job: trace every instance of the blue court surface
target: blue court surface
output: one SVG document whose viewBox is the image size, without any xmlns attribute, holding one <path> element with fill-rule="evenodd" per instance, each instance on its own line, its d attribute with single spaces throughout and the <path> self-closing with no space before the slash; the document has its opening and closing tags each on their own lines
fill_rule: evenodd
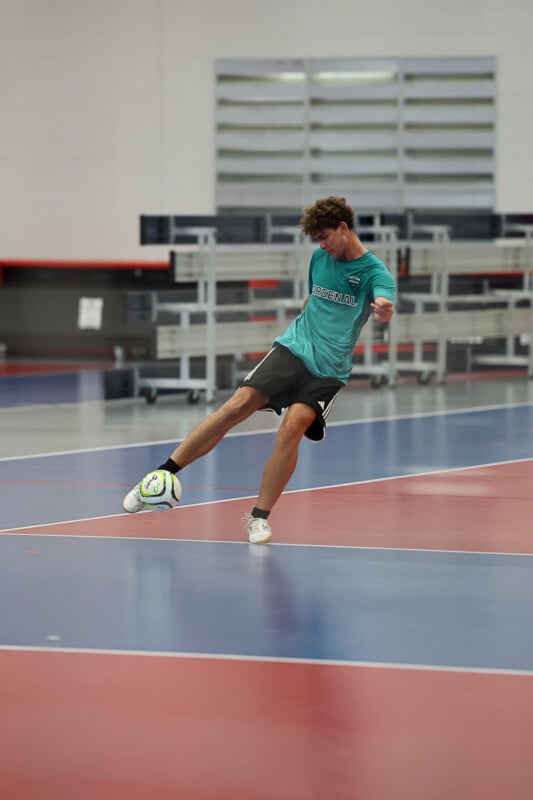
<svg viewBox="0 0 533 800">
<path fill-rule="evenodd" d="M 265 461 L 273 445 L 275 432 L 234 433 L 214 451 L 179 474 L 184 489 L 182 507 L 166 513 L 121 514 L 121 500 L 128 487 L 169 455 L 171 442 L 1 459 L 0 616 L 1 719 L 0 787 L 5 798 L 133 798 L 339 800 L 525 799 L 533 797 L 533 764 L 529 753 L 533 727 L 533 518 L 530 487 L 533 476 L 533 405 L 527 403 L 456 412 L 332 424 L 323 445 L 303 442 L 297 471 L 271 517 L 274 536 L 269 546 L 248 545 L 240 518 L 252 506 Z"/>
<path fill-rule="evenodd" d="M 41 376 L 29 374 L 25 375 L 14 375 L 2 378 L 0 384 L 0 408 L 19 407 L 42 405 L 54 402 L 70 403 L 103 400 L 105 396 L 104 375 L 101 370 L 81 370 L 69 372 L 59 371 L 55 374 L 48 374 L 45 381 Z"/>
</svg>

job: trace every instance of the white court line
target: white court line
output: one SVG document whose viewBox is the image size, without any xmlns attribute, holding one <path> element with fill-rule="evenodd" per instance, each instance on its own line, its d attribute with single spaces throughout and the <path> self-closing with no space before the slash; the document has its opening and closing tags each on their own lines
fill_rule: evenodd
<svg viewBox="0 0 533 800">
<path fill-rule="evenodd" d="M 157 440 L 146 442 L 130 443 L 89 448 L 83 448 L 71 450 L 60 451 L 14 456 L 0 457 L 0 462 L 5 461 L 13 461 L 39 458 L 58 457 L 69 455 L 83 454 L 135 448 L 148 447 L 163 445 L 175 445 L 184 439 L 174 439 Z M 273 433 L 277 432 L 272 429 L 263 429 L 239 433 L 231 432 L 225 435 L 224 438 L 239 436 L 245 436 Z"/>
<path fill-rule="evenodd" d="M 492 668 L 478 667 L 467 667 L 458 665 L 446 666 L 440 665 L 329 659 L 321 659 L 290 657 L 258 656 L 234 654 L 221 654 L 161 651 L 129 650 L 90 648 L 46 647 L 28 646 L 0 645 L 0 651 L 40 653 L 56 653 L 80 655 L 125 656 L 138 656 L 150 658 L 196 659 L 220 661 L 230 661 L 312 665 L 399 670 L 441 672 L 496 675 L 503 675 L 533 677 L 533 669 Z"/>
<path fill-rule="evenodd" d="M 355 486 L 416 478 L 502 466 L 533 461 L 533 457 L 514 459 L 446 469 L 438 469 L 403 475 L 397 475 L 351 482 L 299 489 L 287 490 L 283 494 L 291 494 L 304 493 Z M 64 525 L 124 517 L 126 513 L 111 514 L 98 517 L 83 518 L 35 524 L 5 529 L 0 529 L 0 534 L 7 534 L 25 530 L 60 525 Z M 175 512 L 182 508 L 194 508 L 209 505 L 255 499 L 256 495 L 234 497 L 188 504 L 183 504 L 176 509 L 170 510 Z M 92 538 L 117 539 L 158 540 L 153 537 L 132 537 L 94 536 L 88 537 L 69 534 L 64 538 Z M 220 541 L 218 540 L 179 540 L 183 541 Z M 155 513 L 148 510 L 139 513 Z M 327 546 L 325 545 L 304 545 L 308 546 Z M 166 537 L 160 541 L 167 541 Z M 395 548 L 383 548 L 387 549 L 397 549 Z M 468 552 L 478 552 L 476 551 L 464 551 Z M 53 536 L 57 534 L 49 534 Z"/>
<path fill-rule="evenodd" d="M 440 410 L 400 415 L 369 418 L 347 421 L 328 421 L 327 428 L 342 426 L 347 426 L 422 418 L 440 416 L 449 416 L 463 414 L 471 414 L 492 411 L 533 406 L 533 400 L 528 402 L 510 403 L 451 410 Z M 175 445 L 183 441 L 183 438 L 158 440 L 88 448 L 13 456 L 0 457 L 0 461 L 14 461 L 27 459 L 44 458 L 69 455 L 142 447 L 157 446 L 165 444 Z M 276 434 L 276 428 L 245 431 L 232 431 L 226 434 L 223 438 L 242 436 Z"/>
<path fill-rule="evenodd" d="M 302 548 L 332 550 L 363 551 L 405 553 L 427 553 L 441 555 L 456 555 L 498 557 L 504 556 L 519 559 L 533 557 L 533 553 L 501 551 L 467 550 L 457 550 L 433 548 L 397 547 L 370 545 L 353 545 L 277 542 L 271 542 L 267 545 L 257 545 L 263 552 L 269 548 L 291 548 L 298 549 Z M 48 534 L 34 534 L 43 539 L 68 539 L 112 541 L 164 542 L 178 546 L 181 544 L 234 546 L 235 545 L 250 548 L 250 543 L 245 539 L 226 540 L 210 539 L 193 539 L 145 536 L 120 536 L 92 535 L 88 536 L 73 534 L 63 534 L 52 533 Z M 16 532 L 24 529 L 14 529 L 0 532 L 6 538 L 12 537 L 23 538 L 23 534 Z"/>
</svg>

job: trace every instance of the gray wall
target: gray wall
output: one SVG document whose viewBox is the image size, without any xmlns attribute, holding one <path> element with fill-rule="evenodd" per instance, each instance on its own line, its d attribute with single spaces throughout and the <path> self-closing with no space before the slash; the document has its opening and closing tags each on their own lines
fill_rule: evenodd
<svg viewBox="0 0 533 800">
<path fill-rule="evenodd" d="M 533 162 L 530 151 L 530 132 L 533 128 L 533 46 L 533 5 L 530 0 L 438 0 L 374 0 L 373 4 L 359 0 L 268 0 L 6 0 L 0 1 L 0 258 L 160 260 L 161 251 L 141 249 L 138 243 L 139 213 L 212 213 L 214 209 L 214 64 L 215 58 L 262 57 L 423 56 L 494 55 L 498 58 L 497 211 L 501 213 L 533 211 Z"/>
<path fill-rule="evenodd" d="M 127 292 L 114 289 L 67 288 L 23 287 L 4 287 L 0 291 L 0 341 L 6 345 L 8 357 L 96 358 L 113 359 L 115 346 L 121 346 L 127 358 L 149 359 L 155 356 L 155 336 L 149 317 L 143 319 L 131 312 Z M 80 297 L 100 297 L 103 301 L 103 311 L 100 329 L 81 329 L 77 326 Z"/>
</svg>

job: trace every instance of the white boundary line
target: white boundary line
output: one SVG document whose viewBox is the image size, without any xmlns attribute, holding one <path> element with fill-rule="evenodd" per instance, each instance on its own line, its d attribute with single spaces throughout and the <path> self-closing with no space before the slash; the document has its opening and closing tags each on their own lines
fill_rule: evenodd
<svg viewBox="0 0 533 800">
<path fill-rule="evenodd" d="M 0 645 L 0 652 L 60 653 L 64 654 L 87 655 L 137 656 L 153 658 L 198 659 L 207 660 L 276 663 L 286 664 L 388 669 L 476 674 L 501 675 L 533 677 L 533 670 L 502 668 L 470 667 L 455 665 L 451 666 L 427 664 L 342 660 L 336 659 L 320 659 L 289 657 L 261 656 L 231 654 L 203 653 L 163 651 L 127 650 L 113 649 L 23 646 L 7 645 Z"/>
<path fill-rule="evenodd" d="M 461 555 L 483 557 L 504 557 L 521 559 L 533 557 L 533 553 L 501 551 L 457 550 L 434 548 L 394 547 L 362 545 L 315 544 L 309 543 L 270 542 L 268 548 L 303 548 L 333 550 L 388 552 L 398 552 L 446 555 Z M 249 548 L 249 542 L 242 539 L 228 540 L 206 539 L 192 539 L 161 537 L 118 536 L 62 534 L 51 533 L 49 534 L 34 534 L 41 539 L 76 539 L 88 541 L 126 541 L 149 542 L 165 542 L 176 545 L 182 544 L 211 545 L 215 544 L 223 546 L 234 545 Z M 4 538 L 24 536 L 16 531 L 24 529 L 14 529 L 0 532 Z M 25 536 L 30 539 L 32 534 Z M 32 529 L 41 526 L 31 526 Z"/>
<path fill-rule="evenodd" d="M 445 469 L 438 469 L 422 472 L 368 479 L 360 481 L 299 489 L 288 490 L 283 494 L 290 494 L 305 493 L 340 488 L 416 478 L 489 468 L 533 461 L 533 457 L 524 458 L 472 465 L 464 467 L 456 467 Z M 18 531 L 64 525 L 123 517 L 124 513 L 98 517 L 82 518 L 35 524 L 5 529 L 0 529 L 0 534 L 14 534 Z M 182 505 L 181 508 L 194 508 L 209 505 L 253 499 L 256 495 L 242 496 Z M 66 534 L 63 538 L 78 538 L 129 539 L 157 541 L 173 541 L 173 539 L 150 537 L 133 537 L 93 536 L 89 537 Z M 296 546 L 333 547 L 336 545 L 291 545 L 286 546 Z M 362 548 L 358 549 L 399 549 L 415 550 L 416 548 Z M 222 540 L 189 540 L 179 539 L 174 541 L 211 541 L 214 542 Z M 445 550 L 441 552 L 479 552 L 477 551 L 455 551 Z M 519 554 L 509 553 L 509 555 L 530 555 L 528 554 Z M 61 536 L 61 534 L 50 534 L 50 536 Z M 179 507 L 171 511 L 179 512 Z M 147 510 L 139 513 L 152 513 Z M 420 550 L 425 553 L 426 548 Z M 351 546 L 346 546 L 348 550 Z"/>
<path fill-rule="evenodd" d="M 449 416 L 461 414 L 471 414 L 492 411 L 533 406 L 533 401 L 516 403 L 501 404 L 450 410 L 440 410 L 400 415 L 328 422 L 327 427 L 350 426 L 355 425 L 440 416 Z M 176 444 L 183 441 L 183 437 L 145 442 L 139 442 L 79 449 L 14 456 L 0 457 L 0 462 L 28 459 L 52 457 L 141 447 L 156 446 L 166 444 Z M 245 431 L 233 431 L 226 434 L 224 438 L 242 436 L 276 434 L 276 428 Z M 32 409 L 39 408 L 32 405 Z"/>
</svg>

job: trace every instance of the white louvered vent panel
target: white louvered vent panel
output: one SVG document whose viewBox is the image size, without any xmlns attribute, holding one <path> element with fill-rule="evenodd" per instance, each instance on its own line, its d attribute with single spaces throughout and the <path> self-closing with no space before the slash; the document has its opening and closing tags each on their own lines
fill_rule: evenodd
<svg viewBox="0 0 533 800">
<path fill-rule="evenodd" d="M 302 206 L 325 194 L 343 194 L 352 204 L 370 211 L 433 209 L 492 209 L 494 204 L 495 100 L 496 67 L 494 58 L 372 59 L 220 60 L 216 68 L 216 109 L 217 203 L 219 210 L 300 211 Z"/>
</svg>

